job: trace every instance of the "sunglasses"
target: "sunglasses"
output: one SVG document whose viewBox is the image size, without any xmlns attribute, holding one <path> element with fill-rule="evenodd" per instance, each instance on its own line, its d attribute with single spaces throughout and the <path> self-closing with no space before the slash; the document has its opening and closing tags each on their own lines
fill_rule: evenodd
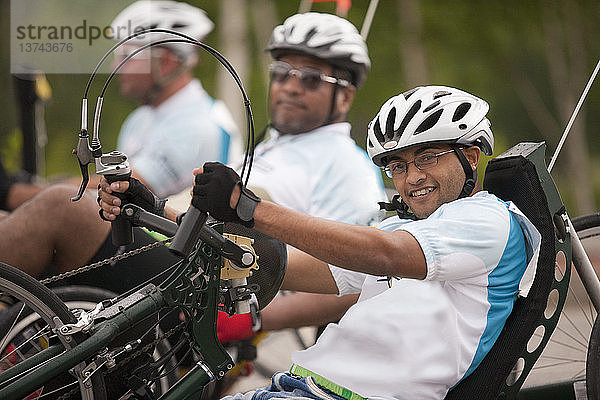
<svg viewBox="0 0 600 400">
<path fill-rule="evenodd" d="M 337 84 L 343 87 L 348 87 L 351 83 L 346 80 L 325 75 L 324 73 L 317 69 L 308 67 L 299 69 L 295 69 L 290 65 L 281 61 L 273 62 L 269 67 L 271 82 L 283 83 L 292 75 L 296 77 L 304 89 L 313 91 L 318 89 L 322 82 Z"/>
</svg>

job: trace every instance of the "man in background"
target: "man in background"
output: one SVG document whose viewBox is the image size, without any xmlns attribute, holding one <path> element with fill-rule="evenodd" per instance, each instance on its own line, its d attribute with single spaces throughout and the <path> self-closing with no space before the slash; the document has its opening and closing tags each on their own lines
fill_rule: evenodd
<svg viewBox="0 0 600 400">
<path fill-rule="evenodd" d="M 118 74 L 120 94 L 137 101 L 142 105 L 129 115 L 122 126 L 118 139 L 117 148 L 128 156 L 133 175 L 150 187 L 159 197 L 166 197 L 179 192 L 190 186 L 190 171 L 203 160 L 219 160 L 224 163 L 239 156 L 241 149 L 241 141 L 238 129 L 223 102 L 214 99 L 204 90 L 200 81 L 193 77 L 193 70 L 198 62 L 198 47 L 188 43 L 165 43 L 141 51 L 123 65 Z M 172 1 L 144 1 L 136 2 L 122 11 L 114 20 L 111 26 L 117 40 L 123 39 L 128 27 L 134 27 L 134 32 L 144 29 L 156 28 L 176 31 L 201 41 L 212 30 L 214 25 L 202 10 L 185 3 Z M 121 45 L 116 51 L 115 65 L 142 46 L 158 40 L 172 39 L 181 40 L 180 36 L 157 32 L 136 37 Z"/>
</svg>

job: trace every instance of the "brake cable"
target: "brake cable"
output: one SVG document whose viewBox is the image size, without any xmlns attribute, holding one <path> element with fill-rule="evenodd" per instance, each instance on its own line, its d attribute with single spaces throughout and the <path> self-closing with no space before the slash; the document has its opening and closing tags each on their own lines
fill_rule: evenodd
<svg viewBox="0 0 600 400">
<path fill-rule="evenodd" d="M 203 48 L 218 60 L 232 76 L 241 92 L 247 117 L 247 136 L 246 147 L 242 170 L 240 175 L 243 183 L 247 185 L 254 157 L 254 123 L 249 99 L 243 86 L 241 79 L 229 61 L 215 49 L 185 34 L 171 30 L 160 28 L 153 28 L 137 32 L 123 39 L 109 49 L 97 64 L 87 83 L 82 101 L 81 114 L 81 126 L 77 148 L 72 152 L 77 155 L 82 177 L 82 182 L 76 196 L 71 201 L 78 201 L 83 195 L 89 181 L 88 164 L 95 162 L 96 168 L 96 173 L 108 176 L 127 175 L 130 171 L 126 156 L 122 153 L 114 151 L 103 155 L 99 134 L 100 116 L 106 89 L 116 73 L 125 63 L 137 54 L 147 48 L 172 43 L 186 43 Z M 97 99 L 94 115 L 91 145 L 88 130 L 88 95 L 91 84 L 100 67 L 113 51 L 126 42 L 138 36 L 150 33 L 164 33 L 181 37 L 177 39 L 164 39 L 145 44 L 127 56 L 109 75 L 100 95 Z"/>
</svg>

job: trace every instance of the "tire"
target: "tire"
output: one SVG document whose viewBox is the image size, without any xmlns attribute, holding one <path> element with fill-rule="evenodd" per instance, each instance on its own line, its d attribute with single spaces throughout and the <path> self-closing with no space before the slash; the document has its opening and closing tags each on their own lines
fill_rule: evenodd
<svg viewBox="0 0 600 400">
<path fill-rule="evenodd" d="M 20 362 L 30 357 L 50 345 L 62 343 L 65 349 L 71 348 L 85 339 L 85 334 L 72 335 L 70 341 L 59 335 L 53 333 L 52 328 L 56 326 L 53 319 L 57 318 L 63 323 L 72 323 L 76 320 L 74 316 L 65 304 L 57 295 L 33 278 L 21 271 L 4 263 L 0 263 L 0 302 L 2 309 L 0 313 L 0 381 L 4 374 Z M 94 374 L 89 382 L 87 391 L 78 384 L 77 380 L 71 373 L 65 373 L 55 378 L 51 379 L 42 387 L 34 391 L 34 395 L 45 394 L 45 398 L 57 398 L 71 391 L 78 392 L 71 398 L 80 398 L 86 400 L 106 400 L 106 392 L 103 378 L 101 374 Z"/>
<path fill-rule="evenodd" d="M 585 382 L 587 374 L 588 345 L 597 314 L 588 296 L 578 275 L 574 272 L 571 276 L 567 297 L 557 326 L 540 357 L 529 374 L 524 384 L 524 388 L 531 387 L 549 386 L 569 382 L 580 381 Z M 596 271 L 600 274 L 600 213 L 580 216 L 572 219 L 572 224 Z M 551 299 L 548 304 L 555 306 L 555 302 Z M 532 340 L 540 336 L 536 332 Z M 600 400 L 600 396 L 593 399 Z M 560 268 L 557 274 L 562 273 Z"/>
<path fill-rule="evenodd" d="M 588 400 L 600 400 L 600 318 L 597 314 L 590 336 L 586 361 L 586 380 L 587 396 Z M 577 232 L 581 232 L 580 236 L 589 240 L 593 238 L 600 244 L 600 213 L 596 213 L 576 218 L 573 222 Z M 597 254 L 589 254 L 593 264 Z M 599 247 L 595 247 L 596 251 L 600 251 Z M 577 220 L 577 225 L 574 224 Z"/>
<path fill-rule="evenodd" d="M 590 337 L 587 356 L 586 369 L 586 380 L 587 396 L 588 400 L 600 400 L 600 317 L 597 316 Z"/>
</svg>

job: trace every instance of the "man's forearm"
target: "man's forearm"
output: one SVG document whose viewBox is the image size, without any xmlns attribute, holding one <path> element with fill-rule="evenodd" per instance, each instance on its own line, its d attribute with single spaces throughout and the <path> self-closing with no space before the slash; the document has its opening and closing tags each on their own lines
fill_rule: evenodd
<svg viewBox="0 0 600 400">
<path fill-rule="evenodd" d="M 262 330 L 277 330 L 289 328 L 297 328 L 305 326 L 311 326 L 322 325 L 339 320 L 347 310 L 351 306 L 356 302 L 358 295 L 348 295 L 340 297 L 333 295 L 305 293 L 298 292 L 287 295 L 279 295 L 261 311 L 262 325 Z"/>
<path fill-rule="evenodd" d="M 415 239 L 406 231 L 386 232 L 370 227 L 351 225 L 309 216 L 290 210 L 267 201 L 262 201 L 257 206 L 254 216 L 256 229 L 293 246 L 325 262 L 348 269 L 373 275 L 410 277 L 421 279 L 425 277 L 426 272 L 424 255 Z"/>
</svg>

